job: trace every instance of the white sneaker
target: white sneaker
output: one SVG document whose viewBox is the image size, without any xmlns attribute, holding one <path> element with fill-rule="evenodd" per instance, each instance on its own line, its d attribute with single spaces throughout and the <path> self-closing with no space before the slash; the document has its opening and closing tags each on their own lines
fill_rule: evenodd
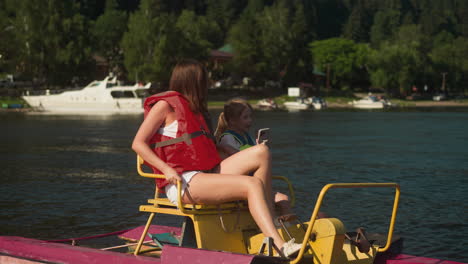
<svg viewBox="0 0 468 264">
<path fill-rule="evenodd" d="M 295 243 L 295 239 L 294 238 L 283 244 L 283 247 L 280 249 L 284 256 L 288 258 L 293 255 L 295 254 L 301 249 L 302 245 L 302 244 Z"/>
</svg>

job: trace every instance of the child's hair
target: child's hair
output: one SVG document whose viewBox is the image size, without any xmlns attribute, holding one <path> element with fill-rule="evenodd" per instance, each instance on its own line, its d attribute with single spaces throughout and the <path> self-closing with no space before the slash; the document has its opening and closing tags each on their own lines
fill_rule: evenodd
<svg viewBox="0 0 468 264">
<path fill-rule="evenodd" d="M 224 111 L 220 113 L 217 126 L 215 133 L 215 136 L 218 142 L 222 134 L 227 130 L 229 126 L 229 122 L 234 119 L 239 118 L 243 111 L 247 108 L 253 110 L 251 105 L 245 99 L 239 98 L 233 98 L 227 102 L 224 106 Z"/>
<path fill-rule="evenodd" d="M 207 71 L 203 64 L 195 60 L 186 59 L 179 62 L 175 67 L 172 73 L 169 85 L 170 90 L 179 92 L 187 98 L 190 104 L 191 110 L 196 113 L 202 113 L 207 112 L 207 102 L 208 78 Z"/>
</svg>

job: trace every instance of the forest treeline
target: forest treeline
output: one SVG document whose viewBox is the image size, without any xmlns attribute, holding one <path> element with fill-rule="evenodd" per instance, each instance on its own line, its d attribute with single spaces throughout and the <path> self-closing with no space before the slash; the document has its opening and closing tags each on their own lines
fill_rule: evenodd
<svg viewBox="0 0 468 264">
<path fill-rule="evenodd" d="M 31 80 L 45 84 L 67 86 L 73 81 L 85 83 L 91 78 L 97 56 L 104 58 L 114 73 L 132 81 L 167 81 L 172 66 L 180 59 L 189 57 L 209 62 L 210 51 L 229 44 L 234 53 L 233 59 L 219 68 L 212 70 L 212 77 L 218 80 L 232 75 L 247 76 L 260 86 L 269 80 L 281 82 L 279 89 L 302 82 L 314 82 L 313 72 L 329 73 L 331 89 L 344 91 L 365 90 L 370 87 L 381 88 L 391 95 L 408 95 L 414 86 L 434 91 L 440 89 L 444 80 L 446 91 L 453 93 L 464 93 L 468 86 L 468 1 L 464 0 L 236 0 L 111 0 L 104 1 L 83 0 L 0 0 L 0 75 L 10 73 L 18 79 Z"/>
</svg>

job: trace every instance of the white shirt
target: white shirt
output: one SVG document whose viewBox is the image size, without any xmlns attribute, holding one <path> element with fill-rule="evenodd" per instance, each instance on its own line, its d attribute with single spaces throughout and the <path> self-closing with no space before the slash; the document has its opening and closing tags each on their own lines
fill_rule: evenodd
<svg viewBox="0 0 468 264">
<path fill-rule="evenodd" d="M 169 125 L 164 127 L 160 127 L 157 132 L 159 134 L 170 137 L 174 138 L 177 136 L 178 126 L 178 121 L 176 120 L 169 124 Z"/>
</svg>

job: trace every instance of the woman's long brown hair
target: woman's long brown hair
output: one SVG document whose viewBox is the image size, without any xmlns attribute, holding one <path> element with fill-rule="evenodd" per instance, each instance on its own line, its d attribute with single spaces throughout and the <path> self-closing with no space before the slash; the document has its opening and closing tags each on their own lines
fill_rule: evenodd
<svg viewBox="0 0 468 264">
<path fill-rule="evenodd" d="M 208 79 L 207 71 L 203 64 L 195 60 L 186 59 L 179 62 L 175 67 L 172 73 L 169 86 L 169 90 L 176 91 L 182 94 L 189 101 L 191 110 L 196 113 L 207 113 L 207 101 Z"/>
</svg>

